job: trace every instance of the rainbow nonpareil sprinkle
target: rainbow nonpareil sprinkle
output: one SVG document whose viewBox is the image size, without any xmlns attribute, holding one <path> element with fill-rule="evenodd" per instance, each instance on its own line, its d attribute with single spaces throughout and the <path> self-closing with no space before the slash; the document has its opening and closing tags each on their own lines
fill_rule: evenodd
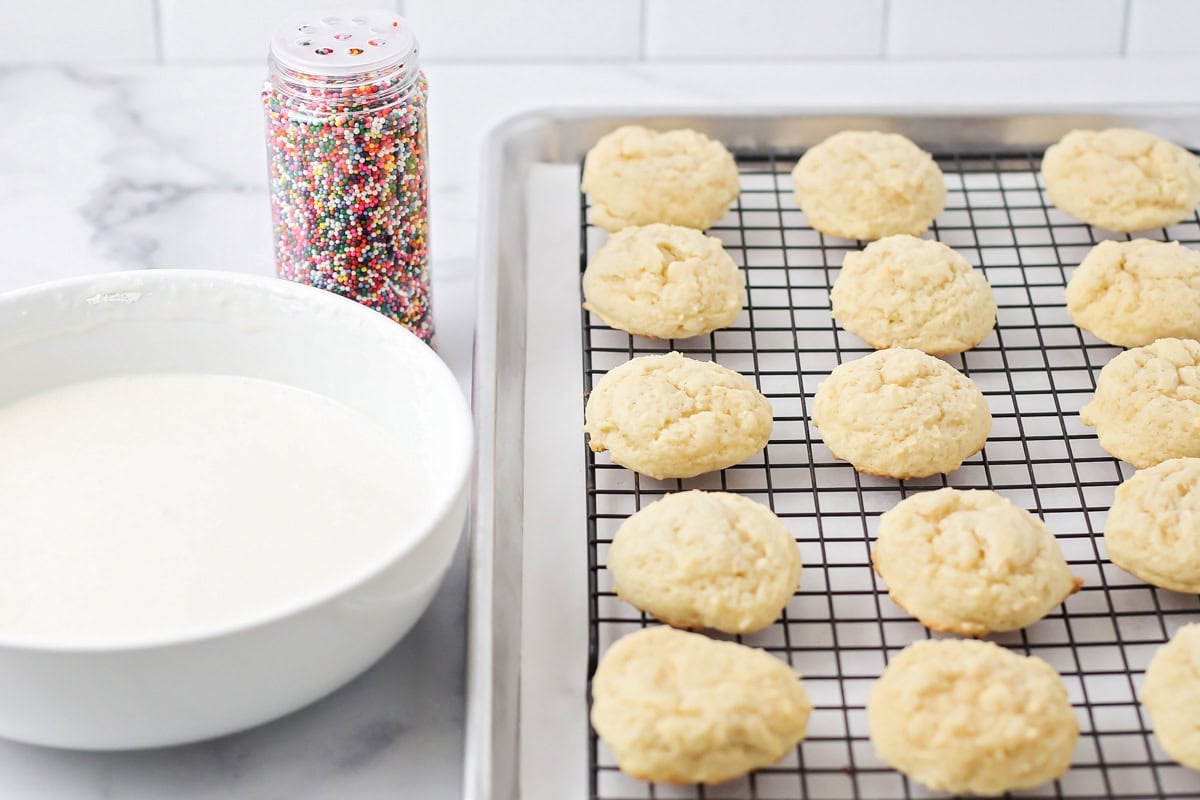
<svg viewBox="0 0 1200 800">
<path fill-rule="evenodd" d="M 282 277 L 336 292 L 393 318 L 428 342 L 433 336 L 429 283 L 426 83 L 422 74 L 406 75 L 401 69 L 337 78 L 274 71 L 264 90 L 277 273 Z"/>
</svg>

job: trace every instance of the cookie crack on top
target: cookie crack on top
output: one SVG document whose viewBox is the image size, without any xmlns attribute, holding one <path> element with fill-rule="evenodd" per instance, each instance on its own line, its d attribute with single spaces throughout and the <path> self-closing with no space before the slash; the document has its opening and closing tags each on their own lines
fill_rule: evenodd
<svg viewBox="0 0 1200 800">
<path fill-rule="evenodd" d="M 666 434 L 677 431 L 682 424 L 695 417 L 705 414 L 714 413 L 713 409 L 709 408 L 693 406 L 674 416 L 670 419 L 660 428 L 656 430 L 651 440 L 655 444 L 659 443 Z M 690 430 L 688 438 L 694 438 L 695 434 L 695 430 Z"/>
<path fill-rule="evenodd" d="M 1196 359 L 1190 364 L 1177 364 L 1162 357 L 1161 360 L 1174 367 L 1175 379 L 1174 386 L 1168 387 L 1154 386 L 1147 388 L 1152 395 L 1164 397 L 1171 400 L 1195 406 L 1192 411 L 1198 415 L 1196 424 L 1200 424 L 1200 359 Z M 1145 410 L 1147 406 L 1143 405 L 1138 412 Z"/>
<path fill-rule="evenodd" d="M 659 272 L 665 276 L 667 270 L 675 263 L 682 263 L 690 261 L 695 258 L 695 254 L 685 253 L 677 248 L 673 243 L 666 241 L 659 241 L 655 243 L 656 248 L 663 258 L 659 265 Z"/>
<path fill-rule="evenodd" d="M 966 575 L 981 579 L 988 589 L 1021 588 L 1012 586 L 1013 583 L 1021 584 L 1028 588 L 1030 584 L 1037 585 L 1038 574 L 1032 569 L 1044 556 L 1043 550 L 1039 547 L 1032 557 L 1018 562 L 1008 562 L 1019 569 L 1000 573 L 977 567 L 965 569 L 937 555 L 933 543 L 950 532 L 939 526 L 930 545 L 930 562 L 937 572 L 945 571 L 958 575 Z M 977 550 L 979 564 L 986 564 L 989 549 L 980 537 L 972 536 Z M 1029 602 L 1031 598 L 1018 596 L 1018 600 Z M 1017 608 L 1024 604 L 1018 603 Z"/>
</svg>

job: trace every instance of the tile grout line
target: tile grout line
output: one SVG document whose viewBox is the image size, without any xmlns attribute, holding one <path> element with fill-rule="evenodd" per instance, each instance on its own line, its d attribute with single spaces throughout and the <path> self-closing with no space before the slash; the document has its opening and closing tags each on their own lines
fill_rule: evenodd
<svg viewBox="0 0 1200 800">
<path fill-rule="evenodd" d="M 889 56 L 887 46 L 889 29 L 891 18 L 891 0 L 882 0 L 881 17 L 881 29 L 878 56 L 879 60 L 887 60 Z"/>
<path fill-rule="evenodd" d="M 1132 12 L 1132 4 L 1133 0 L 1124 0 L 1124 11 L 1123 15 L 1120 53 L 1121 57 L 1126 58 L 1129 56 L 1130 31 Z"/>
<path fill-rule="evenodd" d="M 161 7 L 163 0 L 150 0 L 152 20 L 155 44 L 155 63 L 162 64 L 165 62 L 165 48 L 163 34 L 164 36 L 162 21 L 162 9 Z"/>
<path fill-rule="evenodd" d="M 649 10 L 647 0 L 639 0 L 639 6 L 638 55 L 638 60 L 643 62 L 647 61 L 648 39 L 648 14 Z"/>
</svg>

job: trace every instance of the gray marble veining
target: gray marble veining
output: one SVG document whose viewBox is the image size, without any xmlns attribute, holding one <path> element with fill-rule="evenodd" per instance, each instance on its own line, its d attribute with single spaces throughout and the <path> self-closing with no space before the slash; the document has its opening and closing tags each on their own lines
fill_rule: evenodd
<svg viewBox="0 0 1200 800">
<path fill-rule="evenodd" d="M 47 280 L 119 269 L 178 267 L 225 269 L 268 275 L 273 272 L 259 90 L 264 66 L 0 67 L 0 292 Z M 1166 58 L 1131 61 L 1054 59 L 995 62 L 817 62 L 781 64 L 436 64 L 427 70 L 430 80 L 433 287 L 439 351 L 466 388 L 469 382 L 474 317 L 476 218 L 484 136 L 495 124 L 521 111 L 551 106 L 717 110 L 733 105 L 784 108 L 1099 106 L 1134 102 L 1168 105 L 1195 101 L 1182 75 L 1194 74 L 1200 59 Z M 428 613 L 406 639 L 371 670 L 331 696 L 282 720 L 221 740 L 165 750 L 112 754 L 63 752 L 0 742 L 0 798 L 46 800 L 299 800 L 458 797 L 461 783 L 466 573 L 462 547 L 454 566 Z"/>
<path fill-rule="evenodd" d="M 260 68 L 108 70 L 73 66 L 0 70 L 0 227 L 5 245 L 0 252 L 0 291 L 67 276 L 119 269 L 178 267 L 229 269 L 262 274 L 273 273 L 262 124 L 258 95 Z M 364 675 L 324 700 L 285 718 L 247 732 L 191 746 L 131 753 L 88 753 L 51 750 L 0 741 L 0 797 L 39 800 L 114 798 L 122 800 L 196 799 L 440 798 L 457 796 L 461 770 L 465 628 L 465 552 L 463 548 L 430 610 L 404 641 Z M 469 370 L 470 288 L 452 274 L 440 281 L 445 308 L 459 315 L 443 320 L 442 354 L 465 382 Z"/>
</svg>

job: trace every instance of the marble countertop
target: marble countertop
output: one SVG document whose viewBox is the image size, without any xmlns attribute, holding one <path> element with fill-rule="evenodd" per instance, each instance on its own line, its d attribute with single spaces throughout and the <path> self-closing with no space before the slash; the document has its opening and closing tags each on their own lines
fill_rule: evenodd
<svg viewBox="0 0 1200 800">
<path fill-rule="evenodd" d="M 0 291 L 61 277 L 119 269 L 185 267 L 272 274 L 262 121 L 257 99 L 263 66 L 224 67 L 0 67 Z M 438 349 L 465 387 L 470 379 L 475 277 L 475 243 L 482 144 L 492 126 L 521 111 L 549 106 L 714 109 L 748 106 L 834 108 L 1097 107 L 1136 104 L 1170 106 L 1197 101 L 1189 79 L 1200 67 L 1200 59 L 934 62 L 817 62 L 785 64 L 436 64 L 431 66 L 432 248 Z M 0 796 L 27 799 L 212 800 L 438 798 L 460 796 L 464 709 L 465 549 L 461 548 L 456 564 L 430 610 L 406 640 L 362 677 L 325 700 L 280 721 L 216 741 L 165 750 L 115 754 L 71 753 L 0 742 Z"/>
</svg>

